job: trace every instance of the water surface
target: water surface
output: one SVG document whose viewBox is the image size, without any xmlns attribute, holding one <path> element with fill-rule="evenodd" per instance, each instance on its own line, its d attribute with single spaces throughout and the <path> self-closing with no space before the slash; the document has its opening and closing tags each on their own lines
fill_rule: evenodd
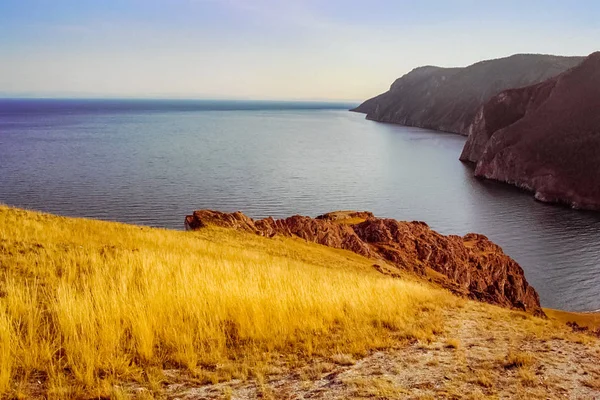
<svg viewBox="0 0 600 400">
<path fill-rule="evenodd" d="M 344 111 L 349 105 L 257 102 L 0 100 L 0 202 L 65 215 L 95 218 L 178 229 L 182 229 L 184 216 L 195 209 L 210 208 L 225 211 L 241 210 L 253 217 L 283 217 L 293 214 L 316 215 L 338 209 L 372 210 L 376 215 L 405 220 L 422 220 L 443 234 L 484 233 L 521 264 L 530 283 L 539 291 L 543 306 L 582 311 L 600 309 L 600 214 L 574 211 L 536 202 L 531 195 L 501 184 L 473 179 L 470 168 L 457 161 L 465 139 L 455 135 L 366 121 L 362 115 Z"/>
</svg>

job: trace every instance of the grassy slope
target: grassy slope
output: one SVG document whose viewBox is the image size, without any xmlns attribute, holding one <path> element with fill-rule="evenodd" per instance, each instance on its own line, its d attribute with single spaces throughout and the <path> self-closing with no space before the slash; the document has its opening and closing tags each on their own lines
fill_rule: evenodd
<svg viewBox="0 0 600 400">
<path fill-rule="evenodd" d="M 89 220 L 66 218 L 0 206 L 0 393 L 64 397 L 109 395 L 117 382 L 149 380 L 152 371 L 173 368 L 184 369 L 200 379 L 215 381 L 252 375 L 253 367 L 280 354 L 294 360 L 339 354 L 365 355 L 372 348 L 386 348 L 406 339 L 429 340 L 443 328 L 442 309 L 458 301 L 445 292 L 411 280 L 390 279 L 374 271 L 368 260 L 349 252 L 335 250 L 293 239 L 270 240 L 250 235 L 215 229 L 193 233 L 171 231 Z"/>
<path fill-rule="evenodd" d="M 95 397 L 125 398 L 136 392 L 138 398 L 204 398 L 237 397 L 287 398 L 306 395 L 318 398 L 460 398 L 470 392 L 475 398 L 492 397 L 552 398 L 572 394 L 587 399 L 600 388 L 599 347 L 595 338 L 571 333 L 559 323 L 475 302 L 461 300 L 410 275 L 395 280 L 373 270 L 372 261 L 348 252 L 285 238 L 268 239 L 241 233 L 211 228 L 196 232 L 178 232 L 112 223 L 59 217 L 0 206 L 0 390 L 5 396 L 65 398 Z"/>
<path fill-rule="evenodd" d="M 596 330 L 600 329 L 600 313 L 595 312 L 593 313 L 585 313 L 569 312 L 560 310 L 552 309 L 544 309 L 544 311 L 548 317 L 552 320 L 558 321 L 559 323 L 575 322 L 581 327 L 585 327 L 591 330 Z"/>
</svg>

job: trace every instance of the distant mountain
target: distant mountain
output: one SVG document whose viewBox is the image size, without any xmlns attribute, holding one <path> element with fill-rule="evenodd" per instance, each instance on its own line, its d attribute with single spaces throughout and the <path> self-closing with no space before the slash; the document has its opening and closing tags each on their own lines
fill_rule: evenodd
<svg viewBox="0 0 600 400">
<path fill-rule="evenodd" d="M 479 107 L 493 96 L 506 89 L 522 87 L 541 82 L 579 64 L 584 57 L 563 57 L 548 55 L 519 54 L 510 57 L 480 62 L 464 68 L 444 68 L 429 66 L 417 68 L 395 81 L 387 92 L 366 101 L 352 111 L 367 113 L 367 119 L 438 130 L 468 135 L 468 130 Z"/>
<path fill-rule="evenodd" d="M 588 56 L 580 65 L 544 82 L 527 87 L 505 91 L 494 97 L 479 110 L 473 124 L 469 129 L 471 133 L 461 156 L 462 160 L 476 162 L 475 175 L 510 183 L 535 192 L 535 197 L 540 201 L 566 203 L 575 208 L 600 210 L 600 51 Z"/>
</svg>

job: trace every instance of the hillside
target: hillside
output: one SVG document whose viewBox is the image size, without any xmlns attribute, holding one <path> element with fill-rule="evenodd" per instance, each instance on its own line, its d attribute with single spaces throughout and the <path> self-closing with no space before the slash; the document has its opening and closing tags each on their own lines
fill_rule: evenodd
<svg viewBox="0 0 600 400">
<path fill-rule="evenodd" d="M 589 56 L 578 66 L 540 84 L 506 91 L 493 98 L 481 108 L 471 128 L 471 133 L 460 159 L 476 163 L 475 176 L 507 182 L 534 192 L 536 199 L 547 202 L 565 203 L 575 208 L 600 210 L 600 112 L 600 51 Z"/>
<path fill-rule="evenodd" d="M 521 312 L 456 297 L 420 275 L 400 270 L 394 275 L 382 274 L 370 258 L 279 234 L 269 238 L 208 225 L 195 232 L 181 232 L 105 222 L 61 217 L 0 206 L 0 396 L 11 398 L 168 398 L 172 399 L 231 398 L 458 398 L 469 392 L 474 397 L 519 395 L 527 398 L 594 397 L 600 388 L 599 343 L 594 337 L 573 332 L 563 324 Z M 380 269 L 393 268 L 383 260 L 377 260 Z"/>
<path fill-rule="evenodd" d="M 470 126 L 480 106 L 495 95 L 506 89 L 523 87 L 540 82 L 559 74 L 581 62 L 584 57 L 563 57 L 547 55 L 520 54 L 509 57 L 484 61 L 462 68 L 443 68 L 430 66 L 417 68 L 395 81 L 387 92 L 366 101 L 352 111 L 368 114 L 366 119 L 469 135 Z"/>
<path fill-rule="evenodd" d="M 191 229 L 200 229 L 207 226 L 218 226 L 270 237 L 278 236 L 293 237 L 335 248 L 348 250 L 372 259 L 375 267 L 379 272 L 393 276 L 404 271 L 410 272 L 422 277 L 427 277 L 456 294 L 502 306 L 529 312 L 535 315 L 543 316 L 537 292 L 527 282 L 521 267 L 485 236 L 471 233 L 462 237 L 455 235 L 444 236 L 434 231 L 423 221 L 407 222 L 375 217 L 371 212 L 342 211 L 334 212 L 312 218 L 298 215 L 278 220 L 271 218 L 253 220 L 240 212 L 226 213 L 210 210 L 199 210 L 186 217 L 186 226 Z"/>
</svg>

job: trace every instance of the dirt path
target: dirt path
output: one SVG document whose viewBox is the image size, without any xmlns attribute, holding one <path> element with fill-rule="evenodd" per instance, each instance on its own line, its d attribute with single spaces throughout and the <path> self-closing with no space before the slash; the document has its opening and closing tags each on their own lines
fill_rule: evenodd
<svg viewBox="0 0 600 400">
<path fill-rule="evenodd" d="M 440 398 L 459 399 L 467 398 L 554 399 L 600 399 L 600 340 L 581 335 L 572 335 L 565 329 L 554 329 L 550 323 L 501 310 L 490 316 L 490 307 L 469 302 L 463 309 L 448 311 L 446 333 L 430 344 L 414 343 L 400 349 L 376 352 L 358 361 L 342 355 L 331 360 L 315 360 L 309 365 L 290 371 L 271 374 L 264 378 L 244 382 L 234 381 L 213 385 L 193 387 L 183 384 L 174 384 L 166 387 L 167 398 L 187 400 L 228 398 L 235 399 L 359 399 L 363 398 L 386 399 L 436 399 Z"/>
</svg>

